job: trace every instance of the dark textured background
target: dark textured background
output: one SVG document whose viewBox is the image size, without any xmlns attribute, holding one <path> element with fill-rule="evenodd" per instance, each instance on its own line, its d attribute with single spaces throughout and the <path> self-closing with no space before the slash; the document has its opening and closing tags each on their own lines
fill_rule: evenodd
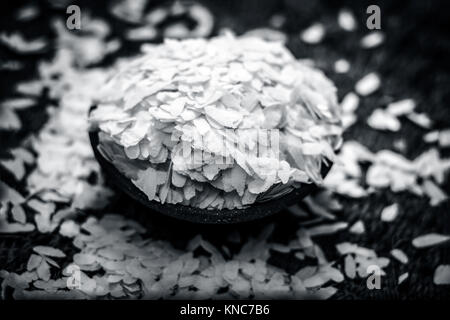
<svg viewBox="0 0 450 320">
<path fill-rule="evenodd" d="M 421 138 L 426 131 L 403 119 L 402 128 L 398 133 L 385 133 L 368 128 L 364 120 L 373 109 L 400 98 L 415 98 L 419 111 L 427 112 L 435 124 L 434 129 L 450 127 L 450 75 L 449 70 L 450 38 L 449 33 L 450 9 L 446 1 L 359 1 L 251 0 L 223 1 L 203 1 L 216 16 L 216 32 L 222 27 L 230 27 L 239 34 L 251 28 L 266 26 L 272 13 L 283 12 L 287 17 L 287 22 L 283 29 L 289 36 L 288 46 L 298 58 L 313 58 L 317 64 L 336 84 L 340 98 L 352 89 L 356 81 L 368 72 L 375 71 L 382 76 L 382 89 L 369 97 L 363 98 L 357 111 L 360 121 L 345 133 L 345 139 L 355 139 L 375 151 L 385 148 L 393 149 L 395 139 L 404 139 L 406 146 L 405 156 L 413 158 L 428 148 Z M 408 254 L 410 261 L 405 267 L 393 260 L 387 269 L 388 276 L 383 278 L 381 290 L 367 290 L 364 280 L 346 280 L 337 286 L 339 290 L 334 299 L 449 299 L 450 293 L 449 286 L 435 286 L 432 279 L 435 268 L 440 264 L 450 264 L 449 244 L 419 250 L 412 247 L 411 240 L 419 235 L 431 232 L 450 234 L 450 205 L 448 201 L 435 208 L 429 207 L 427 198 L 419 198 L 405 192 L 395 194 L 386 189 L 361 200 L 341 199 L 345 208 L 338 218 L 351 224 L 361 218 L 364 222 L 367 232 L 357 236 L 346 232 L 316 239 L 330 260 L 338 259 L 334 245 L 343 241 L 350 241 L 376 250 L 379 256 L 389 256 L 389 251 L 396 246 Z M 157 234 L 181 247 L 196 233 L 200 232 L 213 243 L 220 244 L 229 230 L 237 228 L 247 235 L 258 232 L 267 221 L 229 227 L 209 227 L 192 225 L 153 215 L 119 194 L 106 210 L 129 213 L 148 227 L 153 235 Z M 0 235 L 0 268 L 22 273 L 33 246 L 40 244 L 64 248 L 69 256 L 76 251 L 69 240 L 58 235 L 34 233 L 25 235 Z M 10 1 L 1 5 L 0 31 L 20 30 L 31 37 L 41 35 L 54 37 L 49 25 L 50 15 L 64 16 L 64 11 L 50 9 L 46 1 L 39 1 L 43 13 L 36 21 L 19 24 L 12 19 L 12 9 L 23 1 Z M 37 62 L 52 57 L 52 50 L 41 55 L 19 56 L 0 45 L 0 60 L 16 59 L 25 62 L 25 69 L 19 72 L 0 71 L 0 97 L 10 97 L 15 83 L 35 77 Z M 18 112 L 24 124 L 22 130 L 13 134 L 0 131 L 0 158 L 6 157 L 9 148 L 18 146 L 22 140 L 43 126 L 46 120 L 44 107 L 47 102 L 43 97 L 41 106 Z M 384 45 L 375 49 L 367 50 L 359 48 L 359 38 L 368 31 L 365 27 L 366 9 L 372 3 L 381 7 L 382 30 L 387 36 Z M 108 1 L 72 1 L 84 10 L 90 10 L 94 15 L 106 18 L 113 28 L 113 36 L 120 36 L 126 24 L 111 17 L 106 9 Z M 313 46 L 303 44 L 298 37 L 300 31 L 317 20 L 326 24 L 327 33 L 323 42 Z M 284 242 L 296 234 L 297 222 L 284 213 L 267 220 L 277 223 L 273 239 Z M 358 30 L 350 33 L 340 30 L 336 22 L 337 11 L 343 6 L 351 8 L 359 22 Z M 304 265 L 289 255 L 274 254 L 269 262 L 294 273 Z M 394 201 L 400 203 L 401 210 L 397 219 L 391 223 L 382 223 L 379 216 L 381 209 Z M 336 75 L 332 70 L 334 61 L 342 56 L 352 63 L 351 71 L 344 75 Z M 0 178 L 24 193 L 24 182 L 18 182 L 7 172 L 0 168 Z M 125 42 L 116 56 L 130 55 L 138 51 L 139 44 Z M 397 276 L 407 271 L 411 275 L 401 286 L 397 285 Z M 450 190 L 449 178 L 442 188 Z M 442 150 L 441 155 L 450 156 L 449 150 Z M 99 215 L 99 212 L 88 212 L 81 215 Z M 160 2 L 150 0 L 150 7 Z M 114 59 L 107 59 L 103 64 L 111 63 Z"/>
</svg>

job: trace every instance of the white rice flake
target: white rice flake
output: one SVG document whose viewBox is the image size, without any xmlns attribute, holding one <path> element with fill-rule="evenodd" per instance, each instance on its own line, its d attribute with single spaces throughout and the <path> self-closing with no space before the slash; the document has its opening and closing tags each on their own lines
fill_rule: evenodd
<svg viewBox="0 0 450 320">
<path fill-rule="evenodd" d="M 434 284 L 439 285 L 450 285 L 450 265 L 439 265 L 436 269 L 434 273 L 433 280 Z"/>
<path fill-rule="evenodd" d="M 369 73 L 362 78 L 356 83 L 355 87 L 355 91 L 361 96 L 367 96 L 373 93 L 379 89 L 381 82 L 380 78 L 379 78 L 378 74 L 374 73 Z"/>
<path fill-rule="evenodd" d="M 398 249 L 392 249 L 390 252 L 391 255 L 400 262 L 404 264 L 407 264 L 409 260 L 407 255 L 402 250 Z"/>
<path fill-rule="evenodd" d="M 285 24 L 286 20 L 286 16 L 285 16 L 282 14 L 275 14 L 270 18 L 269 23 L 270 25 L 275 28 L 280 28 Z"/>
<path fill-rule="evenodd" d="M 350 64 L 348 60 L 344 59 L 340 59 L 334 62 L 334 69 L 336 73 L 342 74 L 347 73 L 350 69 Z"/>
<path fill-rule="evenodd" d="M 398 203 L 395 203 L 391 205 L 384 208 L 381 213 L 381 220 L 385 222 L 391 222 L 395 220 L 398 215 L 399 210 L 399 206 Z"/>
<path fill-rule="evenodd" d="M 314 236 L 333 234 L 337 232 L 347 228 L 348 227 L 348 223 L 344 222 L 336 222 L 338 223 L 330 224 L 325 224 L 310 228 L 308 230 L 309 235 L 313 237 Z"/>
<path fill-rule="evenodd" d="M 46 246 L 37 246 L 33 248 L 33 251 L 43 256 L 54 257 L 61 258 L 67 256 L 60 250 L 52 247 Z"/>
<path fill-rule="evenodd" d="M 79 225 L 72 220 L 65 220 L 60 226 L 60 228 L 59 233 L 64 236 L 71 238 L 72 238 L 79 234 L 80 230 L 80 229 Z"/>
<path fill-rule="evenodd" d="M 323 24 L 321 23 L 315 23 L 309 27 L 301 32 L 300 37 L 303 42 L 310 44 L 317 44 L 321 42 L 325 35 L 325 28 Z"/>
<path fill-rule="evenodd" d="M 412 242 L 413 246 L 417 248 L 423 248 L 437 245 L 441 244 L 450 240 L 450 236 L 434 233 L 429 233 L 431 234 L 426 234 L 415 238 Z"/>
<path fill-rule="evenodd" d="M 352 12 L 348 9 L 344 8 L 339 11 L 338 16 L 338 23 L 341 28 L 346 31 L 354 31 L 357 27 L 357 23 L 355 18 Z"/>
<path fill-rule="evenodd" d="M 430 198 L 430 205 L 432 206 L 436 206 L 440 204 L 448 199 L 448 195 L 431 180 L 429 179 L 425 179 L 422 185 L 422 189 L 425 194 Z"/>
<path fill-rule="evenodd" d="M 409 273 L 407 272 L 402 274 L 401 274 L 398 279 L 398 284 L 400 284 L 404 282 L 409 276 Z"/>
<path fill-rule="evenodd" d="M 427 133 L 423 136 L 423 140 L 428 143 L 434 143 L 439 141 L 440 136 L 440 132 L 438 130 L 434 130 Z"/>
<path fill-rule="evenodd" d="M 358 220 L 358 221 L 353 224 L 353 226 L 348 230 L 352 233 L 357 234 L 361 234 L 365 233 L 365 228 L 364 224 L 362 220 Z"/>
<path fill-rule="evenodd" d="M 371 127 L 378 130 L 386 130 L 395 132 L 400 130 L 401 126 L 401 122 L 394 116 L 390 113 L 388 112 L 383 109 L 375 109 L 372 113 L 367 120 L 367 124 Z"/>
<path fill-rule="evenodd" d="M 372 31 L 372 32 L 366 35 L 361 39 L 360 44 L 362 48 L 369 49 L 375 48 L 379 46 L 384 42 L 385 36 L 383 32 L 379 31 Z"/>
<path fill-rule="evenodd" d="M 8 223 L 4 221 L 0 221 L 0 233 L 7 233 L 5 234 L 12 233 L 26 233 L 31 232 L 35 230 L 35 226 L 33 224 L 29 223 L 25 224 L 19 223 Z"/>
<path fill-rule="evenodd" d="M 408 114 L 414 111 L 416 104 L 414 100 L 412 99 L 404 99 L 395 102 L 389 103 L 387 107 L 386 111 L 394 116 L 400 116 Z"/>
<path fill-rule="evenodd" d="M 357 120 L 355 113 L 359 105 L 360 99 L 358 95 L 353 92 L 348 92 L 343 98 L 340 104 L 342 109 L 343 114 L 342 115 L 342 120 L 344 128 L 347 128 L 354 124 Z"/>
<path fill-rule="evenodd" d="M 439 136 L 438 140 L 439 142 L 439 146 L 443 148 L 447 148 L 450 147 L 450 129 L 447 129 L 439 131 Z"/>
<path fill-rule="evenodd" d="M 0 42 L 7 46 L 11 49 L 19 53 L 24 54 L 33 54 L 41 52 L 47 48 L 48 44 L 47 39 L 43 38 L 38 38 L 31 40 L 26 39 L 21 33 L 17 32 L 6 34 L 8 33 L 2 32 L 0 35 Z"/>
<path fill-rule="evenodd" d="M 423 128 L 428 129 L 433 125 L 432 120 L 424 113 L 420 113 L 412 112 L 407 115 L 407 117 L 408 119 L 417 125 Z"/>
</svg>

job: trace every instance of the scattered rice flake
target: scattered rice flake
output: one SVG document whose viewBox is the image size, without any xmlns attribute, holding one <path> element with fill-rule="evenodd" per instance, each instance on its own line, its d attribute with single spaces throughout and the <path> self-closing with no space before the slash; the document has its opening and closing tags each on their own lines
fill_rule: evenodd
<svg viewBox="0 0 450 320">
<path fill-rule="evenodd" d="M 447 200 L 448 198 L 447 194 L 440 188 L 431 180 L 429 179 L 425 179 L 422 184 L 422 189 L 425 194 L 430 198 L 430 205 L 432 206 L 436 206 L 443 202 Z"/>
<path fill-rule="evenodd" d="M 345 274 L 351 279 L 354 279 L 356 276 L 356 263 L 353 257 L 349 254 L 345 256 L 344 263 Z"/>
<path fill-rule="evenodd" d="M 120 19 L 130 23 L 141 23 L 144 12 L 145 7 L 149 0 L 121 0 L 114 3 L 114 5 L 110 7 L 111 14 Z"/>
<path fill-rule="evenodd" d="M 321 23 L 314 23 L 309 27 L 301 32 L 300 37 L 303 42 L 310 44 L 317 44 L 321 42 L 325 35 L 325 28 L 323 24 Z"/>
<path fill-rule="evenodd" d="M 322 190 L 321 190 L 313 196 L 311 197 L 313 198 L 315 203 L 331 211 L 340 211 L 343 209 L 343 205 L 341 203 L 330 190 L 324 189 Z"/>
<path fill-rule="evenodd" d="M 439 141 L 439 136 L 440 134 L 438 130 L 434 130 L 429 132 L 423 136 L 423 140 L 428 143 L 434 143 Z"/>
<path fill-rule="evenodd" d="M 80 229 L 79 225 L 72 220 L 65 220 L 60 226 L 59 233 L 64 236 L 71 238 L 79 234 L 80 230 Z"/>
<path fill-rule="evenodd" d="M 16 19 L 20 21 L 25 22 L 30 21 L 34 19 L 40 14 L 40 10 L 38 6 L 37 6 L 33 4 L 31 5 L 26 5 L 20 8 L 19 9 L 16 14 Z"/>
<path fill-rule="evenodd" d="M 318 287 L 323 285 L 329 281 L 331 280 L 335 282 L 341 282 L 345 279 L 344 278 L 342 274 L 339 270 L 328 265 L 324 265 L 326 266 L 321 266 L 318 271 L 313 275 L 312 276 L 305 279 L 304 279 L 303 283 L 305 287 L 309 288 Z"/>
<path fill-rule="evenodd" d="M 400 130 L 401 126 L 401 122 L 394 116 L 390 114 L 390 113 L 383 109 L 375 109 L 372 113 L 367 120 L 367 124 L 371 127 L 378 130 L 387 130 L 395 132 Z"/>
<path fill-rule="evenodd" d="M 336 245 L 336 248 L 341 255 L 346 255 L 352 253 L 366 257 L 370 257 L 371 258 L 376 257 L 376 253 L 372 249 L 368 249 L 363 247 L 361 247 L 353 243 L 345 242 L 343 242 Z"/>
<path fill-rule="evenodd" d="M 29 223 L 25 224 L 19 223 L 8 223 L 4 221 L 0 221 L 0 233 L 19 233 L 23 232 L 24 233 L 31 232 L 35 230 L 35 226 L 33 224 Z"/>
<path fill-rule="evenodd" d="M 364 224 L 362 220 L 358 220 L 358 221 L 353 224 L 353 226 L 348 230 L 352 233 L 357 234 L 361 234 L 365 233 L 365 228 Z"/>
<path fill-rule="evenodd" d="M 398 280 L 398 284 L 400 284 L 404 282 L 409 276 L 409 273 L 407 272 L 399 276 Z"/>
<path fill-rule="evenodd" d="M 311 196 L 310 197 L 306 197 L 303 202 L 306 204 L 313 214 L 323 217 L 330 220 L 336 220 L 336 219 L 335 215 L 328 211 L 328 208 L 326 207 L 326 203 L 321 203 Z"/>
<path fill-rule="evenodd" d="M 5 183 L 1 181 L 0 182 L 0 202 L 4 202 L 8 201 L 14 204 L 16 204 L 23 203 L 25 200 L 23 196 L 18 192 L 14 189 L 10 187 Z"/>
<path fill-rule="evenodd" d="M 334 67 L 335 72 L 340 74 L 347 73 L 350 69 L 350 64 L 348 60 L 344 59 L 340 59 L 336 61 L 335 60 Z"/>
<path fill-rule="evenodd" d="M 22 126 L 21 120 L 20 119 L 16 113 L 12 110 L 11 109 L 0 106 L 0 129 L 8 131 L 12 131 L 19 130 Z"/>
<path fill-rule="evenodd" d="M 32 254 L 29 259 L 27 265 L 27 271 L 32 271 L 38 267 L 41 263 L 43 260 L 43 259 L 40 255 Z"/>
<path fill-rule="evenodd" d="M 450 147 L 450 129 L 447 129 L 439 131 L 439 139 L 438 137 L 439 145 L 440 147 L 445 148 Z"/>
<path fill-rule="evenodd" d="M 432 125 L 432 120 L 424 113 L 420 113 L 412 112 L 406 115 L 406 117 L 411 121 L 417 125 L 426 129 L 429 129 Z"/>
<path fill-rule="evenodd" d="M 39 96 L 44 88 L 44 84 L 42 81 L 38 80 L 30 80 L 32 81 L 22 82 L 17 84 L 16 87 L 16 92 L 20 94 L 31 96 L 35 96 L 33 97 Z"/>
<path fill-rule="evenodd" d="M 423 248 L 432 246 L 440 244 L 446 242 L 450 240 L 450 236 L 434 233 L 429 233 L 431 234 L 426 234 L 415 238 L 412 242 L 413 246 L 417 248 Z"/>
<path fill-rule="evenodd" d="M 146 25 L 141 27 L 130 29 L 126 31 L 125 36 L 126 39 L 132 41 L 147 41 L 154 40 L 158 35 L 158 31 L 154 28 L 150 26 Z"/>
<path fill-rule="evenodd" d="M 407 264 L 409 260 L 407 255 L 402 250 L 398 249 L 392 249 L 390 252 L 391 255 L 400 262 L 404 264 Z"/>
<path fill-rule="evenodd" d="M 31 98 L 12 98 L 4 101 L 0 103 L 0 129 L 8 131 L 13 131 L 18 130 L 22 127 L 22 123 L 15 111 L 22 109 L 27 108 L 35 104 L 35 101 Z"/>
<path fill-rule="evenodd" d="M 213 30 L 214 24 L 214 17 L 210 10 L 205 6 L 198 3 L 193 3 L 188 9 L 189 14 L 192 19 L 196 22 L 196 26 L 191 32 L 191 37 L 196 38 L 204 38 L 210 36 Z"/>
<path fill-rule="evenodd" d="M 285 253 L 289 253 L 291 250 L 291 248 L 287 246 L 278 243 L 274 243 L 272 244 L 271 245 L 271 249 L 272 249 L 279 252 Z"/>
<path fill-rule="evenodd" d="M 164 38 L 178 39 L 182 39 L 189 38 L 190 34 L 190 31 L 188 27 L 183 22 L 179 22 L 170 25 L 165 28 L 163 34 Z"/>
<path fill-rule="evenodd" d="M 65 253 L 58 249 L 52 247 L 46 246 L 37 246 L 33 248 L 33 251 L 43 256 L 54 257 L 58 258 L 62 258 L 66 256 Z"/>
<path fill-rule="evenodd" d="M 30 107 L 36 104 L 36 100 L 33 98 L 10 98 L 12 99 L 4 100 L 1 104 L 2 107 L 7 108 L 18 110 L 25 109 Z"/>
<path fill-rule="evenodd" d="M 39 278 L 45 281 L 47 281 L 50 279 L 51 275 L 50 267 L 48 263 L 47 263 L 44 259 L 38 267 L 37 267 L 36 271 Z"/>
<path fill-rule="evenodd" d="M 338 223 L 329 224 L 325 224 L 314 227 L 308 229 L 308 232 L 311 237 L 323 235 L 333 234 L 337 232 L 347 228 L 348 227 L 348 223 L 344 222 L 336 222 Z"/>
<path fill-rule="evenodd" d="M 343 98 L 340 104 L 342 109 L 344 113 L 354 113 L 357 109 L 359 105 L 360 99 L 354 92 L 348 92 Z"/>
<path fill-rule="evenodd" d="M 8 60 L 4 61 L 1 61 L 0 64 L 0 70 L 18 71 L 19 70 L 23 69 L 24 65 L 20 61 L 12 60 Z"/>
<path fill-rule="evenodd" d="M 17 181 L 21 181 L 25 174 L 25 165 L 34 163 L 34 157 L 29 151 L 24 148 L 20 147 L 9 151 L 12 155 L 12 159 L 0 160 L 0 165 L 4 166 L 8 170 L 14 175 Z"/>
<path fill-rule="evenodd" d="M 379 31 L 372 31 L 372 32 L 366 35 L 361 39 L 360 43 L 362 48 L 369 49 L 374 48 L 379 46 L 384 42 L 385 36 L 383 32 Z"/>
<path fill-rule="evenodd" d="M 286 21 L 286 17 L 282 14 L 275 14 L 270 18 L 269 23 L 270 25 L 275 28 L 282 28 Z"/>
<path fill-rule="evenodd" d="M 352 12 L 348 9 L 344 8 L 339 11 L 338 16 L 338 23 L 341 28 L 346 31 L 354 31 L 357 27 L 357 23 L 355 18 Z"/>
<path fill-rule="evenodd" d="M 393 147 L 397 150 L 401 152 L 406 152 L 407 146 L 407 144 L 406 139 L 400 138 L 401 139 L 396 139 L 393 143 Z"/>
<path fill-rule="evenodd" d="M 153 10 L 150 11 L 145 17 L 145 21 L 149 24 L 153 26 L 155 26 L 161 23 L 165 20 L 168 15 L 169 11 L 167 8 L 162 7 L 158 7 Z"/>
<path fill-rule="evenodd" d="M 439 265 L 436 269 L 434 273 L 433 280 L 434 284 L 439 285 L 450 285 L 450 265 Z"/>
<path fill-rule="evenodd" d="M 0 33 L 0 41 L 7 45 L 11 49 L 19 53 L 28 54 L 32 54 L 41 52 L 47 47 L 48 43 L 46 39 L 42 38 L 30 40 L 26 40 L 23 35 L 17 32 L 8 34 L 4 33 Z"/>
<path fill-rule="evenodd" d="M 389 103 L 387 107 L 386 111 L 396 117 L 408 114 L 414 111 L 416 104 L 414 100 L 412 99 L 405 99 L 390 103 Z"/>
<path fill-rule="evenodd" d="M 381 82 L 380 78 L 379 78 L 378 74 L 374 73 L 369 73 L 362 78 L 356 83 L 355 87 L 355 91 L 361 96 L 367 96 L 373 93 L 379 89 Z"/>
<path fill-rule="evenodd" d="M 391 222 L 397 218 L 399 210 L 399 206 L 398 203 L 394 203 L 394 204 L 388 206 L 384 208 L 383 209 L 381 213 L 381 220 L 385 222 Z"/>
</svg>

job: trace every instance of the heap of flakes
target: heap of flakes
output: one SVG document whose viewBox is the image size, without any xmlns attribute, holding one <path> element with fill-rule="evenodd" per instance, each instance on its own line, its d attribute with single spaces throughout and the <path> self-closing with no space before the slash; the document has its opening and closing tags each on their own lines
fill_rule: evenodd
<svg viewBox="0 0 450 320">
<path fill-rule="evenodd" d="M 281 43 L 265 41 L 259 38 L 245 37 L 236 38 L 229 34 L 209 40 L 167 40 L 161 45 L 148 45 L 144 47 L 144 55 L 128 63 L 101 90 L 97 109 L 92 112 L 90 119 L 93 128 L 100 129 L 100 151 L 109 160 L 152 200 L 168 203 L 179 203 L 207 209 L 239 208 L 284 194 L 303 183 L 322 183 L 321 166 L 328 161 L 334 161 L 334 150 L 340 145 L 342 129 L 335 87 L 322 73 L 296 60 Z"/>
</svg>

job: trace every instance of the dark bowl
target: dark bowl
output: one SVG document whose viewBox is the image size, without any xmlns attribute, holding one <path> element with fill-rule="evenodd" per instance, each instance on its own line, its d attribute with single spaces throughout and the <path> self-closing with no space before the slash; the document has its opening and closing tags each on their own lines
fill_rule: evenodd
<svg viewBox="0 0 450 320">
<path fill-rule="evenodd" d="M 296 189 L 285 195 L 265 202 L 255 203 L 246 208 L 240 209 L 232 209 L 212 210 L 204 209 L 178 204 L 162 204 L 156 201 L 150 201 L 146 195 L 138 188 L 113 165 L 101 155 L 97 148 L 99 141 L 98 131 L 89 131 L 90 142 L 96 158 L 109 181 L 113 183 L 116 188 L 122 191 L 132 198 L 153 211 L 178 219 L 195 223 L 210 224 L 229 224 L 245 222 L 260 219 L 272 215 L 281 211 L 285 208 L 298 202 L 317 189 L 316 184 L 302 184 L 300 188 Z M 333 164 L 327 165 L 323 165 L 321 173 L 324 178 L 327 175 Z M 96 107 L 91 107 L 90 112 Z"/>
</svg>

